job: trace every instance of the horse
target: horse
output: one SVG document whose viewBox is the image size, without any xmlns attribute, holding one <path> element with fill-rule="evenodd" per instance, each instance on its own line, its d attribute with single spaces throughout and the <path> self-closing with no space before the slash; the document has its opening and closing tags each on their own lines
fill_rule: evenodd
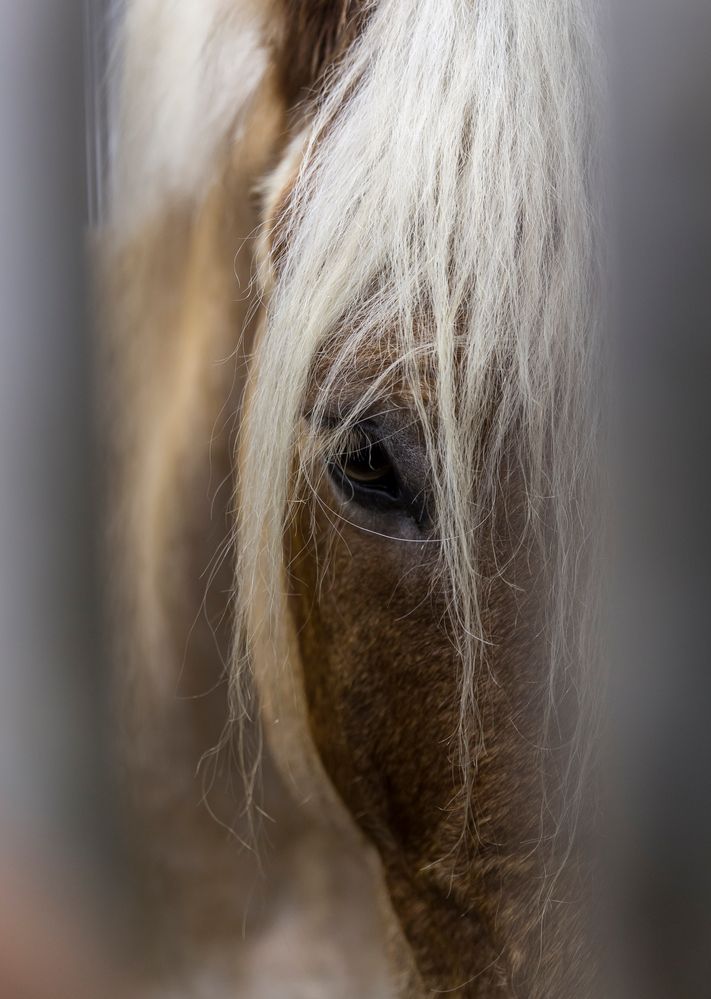
<svg viewBox="0 0 711 999">
<path fill-rule="evenodd" d="M 316 828 L 320 865 L 344 863 L 361 937 L 387 955 L 366 982 L 352 959 L 344 982 L 324 994 L 495 997 L 584 997 L 596 977 L 585 904 L 587 873 L 581 852 L 594 614 L 589 510 L 596 438 L 596 104 L 598 64 L 595 10 L 583 0 L 191 0 L 129 0 L 120 29 L 110 203 L 101 261 L 109 421 L 110 553 L 121 739 L 135 848 L 151 924 L 164 926 L 158 964 L 179 979 L 188 945 L 201 954 L 236 948 L 244 912 L 245 856 L 224 826 L 249 834 L 233 817 L 240 797 L 272 816 L 278 848 Z M 195 778 L 196 764 L 216 759 L 206 785 Z"/>
</svg>

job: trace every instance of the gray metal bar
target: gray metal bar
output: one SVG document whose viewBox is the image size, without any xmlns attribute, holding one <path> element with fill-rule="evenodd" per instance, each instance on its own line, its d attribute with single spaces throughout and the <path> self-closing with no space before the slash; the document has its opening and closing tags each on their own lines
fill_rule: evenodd
<svg viewBox="0 0 711 999">
<path fill-rule="evenodd" d="M 13 871 L 14 894 L 4 878 L 0 915 L 9 919 L 17 940 L 4 933 L 0 956 L 0 992 L 9 995 L 5 959 L 34 951 L 22 934 L 37 934 L 37 960 L 11 970 L 20 994 L 36 995 L 43 972 L 47 971 L 48 995 L 62 996 L 64 984 L 43 941 L 48 934 L 61 939 L 81 898 L 98 898 L 108 881 L 108 824 L 104 793 L 108 773 L 102 735 L 106 730 L 104 664 L 100 653 L 95 548 L 89 346 L 85 307 L 84 226 L 86 215 L 83 50 L 83 8 L 80 0 L 0 0 L 0 425 L 0 868 Z M 66 890 L 56 909 L 66 915 L 53 926 L 41 926 L 53 906 L 49 894 L 32 918 L 32 907 L 56 877 Z M 62 953 L 65 969 L 83 953 L 80 946 L 75 954 Z"/>
<path fill-rule="evenodd" d="M 614 525 L 620 543 L 615 594 L 617 654 L 612 706 L 618 723 L 615 768 L 618 790 L 617 861 L 622 875 L 618 914 L 626 996 L 707 997 L 711 978 L 711 699 L 708 630 L 711 601 L 711 480 L 708 469 L 711 437 L 711 6 L 698 0 L 627 0 L 614 6 L 611 38 L 617 174 L 616 199 L 617 364 L 619 521 Z"/>
</svg>

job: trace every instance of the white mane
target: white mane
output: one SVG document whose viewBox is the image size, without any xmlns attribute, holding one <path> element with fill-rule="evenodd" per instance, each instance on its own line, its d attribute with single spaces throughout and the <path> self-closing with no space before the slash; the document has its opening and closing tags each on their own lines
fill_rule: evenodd
<svg viewBox="0 0 711 999">
<path fill-rule="evenodd" d="M 275 663 L 280 662 L 280 623 L 284 618 L 283 534 L 294 492 L 294 459 L 307 386 L 319 350 L 328 349 L 330 373 L 318 394 L 314 424 L 341 374 L 378 342 L 396 357 L 423 424 L 434 476 L 442 572 L 461 655 L 460 739 L 463 768 L 470 773 L 481 743 L 474 694 L 476 673 L 486 662 L 487 648 L 482 639 L 482 583 L 477 551 L 497 501 L 502 458 L 512 448 L 526 479 L 530 544 L 548 565 L 551 590 L 547 636 L 551 691 L 576 680 L 581 652 L 569 628 L 576 585 L 577 518 L 589 443 L 592 239 L 590 200 L 592 30 L 580 0 L 380 0 L 362 36 L 329 82 L 318 108 L 284 230 L 285 254 L 254 363 L 246 423 L 239 503 L 237 596 L 241 645 L 272 635 Z M 540 525 L 544 502 L 553 510 L 555 545 L 546 544 Z M 434 371 L 434 407 L 425 400 L 422 380 L 423 359 Z M 388 393 L 385 375 L 369 394 Z M 310 457 L 301 450 L 302 474 L 308 473 Z M 266 609 L 256 594 L 270 594 Z"/>
</svg>

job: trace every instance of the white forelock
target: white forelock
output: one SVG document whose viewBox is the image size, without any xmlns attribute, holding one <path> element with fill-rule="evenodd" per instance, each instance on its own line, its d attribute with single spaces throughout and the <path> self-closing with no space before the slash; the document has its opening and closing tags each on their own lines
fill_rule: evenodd
<svg viewBox="0 0 711 999">
<path fill-rule="evenodd" d="M 283 618 L 283 532 L 293 492 L 294 447 L 313 363 L 327 346 L 331 369 L 310 404 L 315 427 L 355 361 L 387 342 L 388 356 L 398 356 L 430 452 L 445 584 L 460 641 L 462 704 L 460 735 L 465 769 L 477 744 L 476 678 L 488 655 L 482 629 L 481 533 L 490 530 L 505 456 L 513 449 L 526 477 L 529 542 L 556 580 L 547 635 L 551 689 L 580 662 L 569 637 L 571 606 L 580 581 L 573 580 L 579 499 L 590 446 L 587 412 L 594 336 L 590 305 L 594 231 L 590 194 L 595 47 L 588 0 L 380 0 L 362 36 L 332 78 L 314 120 L 313 133 L 281 227 L 286 248 L 253 369 L 254 386 L 246 416 L 240 498 L 238 597 L 245 636 L 276 635 Z M 435 371 L 435 412 L 425 399 L 418 360 L 424 349 Z M 553 513 L 555 546 L 541 536 L 540 525 Z M 370 397 L 389 393 L 386 376 L 369 388 Z"/>
</svg>

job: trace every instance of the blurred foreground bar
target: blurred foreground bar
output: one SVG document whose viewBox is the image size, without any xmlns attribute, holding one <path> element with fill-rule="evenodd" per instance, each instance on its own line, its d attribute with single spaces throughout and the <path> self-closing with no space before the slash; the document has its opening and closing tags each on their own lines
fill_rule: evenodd
<svg viewBox="0 0 711 999">
<path fill-rule="evenodd" d="M 84 241 L 86 213 L 83 53 L 83 6 L 80 0 L 0 0 L 0 302 L 0 645 L 0 996 L 39 999 L 109 995 L 111 990 L 99 958 L 101 913 L 111 904 L 111 837 L 105 802 L 109 777 L 102 737 L 105 730 L 105 667 L 100 651 L 95 545 L 89 343 L 85 304 Z"/>
<path fill-rule="evenodd" d="M 618 953 L 622 966 L 625 997 L 701 999 L 711 994 L 711 682 L 709 639 L 711 612 L 711 66 L 711 5 L 705 0 L 625 0 L 612 6 L 614 151 L 618 169 L 616 190 L 618 403 L 617 468 L 620 473 L 619 562 L 615 595 L 616 679 L 612 703 L 619 728 L 614 771 L 618 784 L 617 847 L 623 892 Z"/>
</svg>

